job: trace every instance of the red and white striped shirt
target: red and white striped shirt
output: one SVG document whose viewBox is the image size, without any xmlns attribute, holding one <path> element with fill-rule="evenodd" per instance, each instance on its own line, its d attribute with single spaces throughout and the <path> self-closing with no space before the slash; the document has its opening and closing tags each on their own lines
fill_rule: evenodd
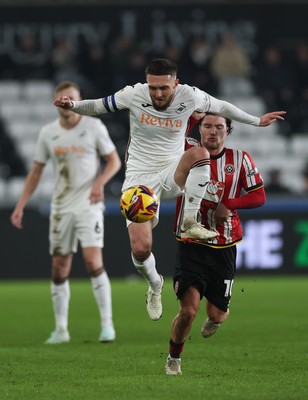
<svg viewBox="0 0 308 400">
<path fill-rule="evenodd" d="M 224 148 L 220 154 L 211 157 L 210 163 L 211 167 L 211 180 L 224 183 L 224 192 L 221 201 L 222 202 L 241 197 L 242 190 L 249 193 L 263 188 L 263 180 L 255 165 L 254 161 L 248 153 L 242 150 Z M 211 247 L 227 247 L 237 244 L 242 238 L 242 229 L 240 219 L 236 209 L 232 210 L 228 220 L 222 225 L 217 225 L 214 217 L 215 209 L 208 207 L 208 203 L 204 199 L 200 206 L 201 222 L 207 229 L 214 228 L 220 233 L 219 237 L 214 239 L 210 242 L 202 243 Z M 183 202 L 184 196 L 180 196 L 177 201 L 176 214 L 176 235 L 179 240 L 183 214 Z M 199 144 L 193 139 L 187 137 L 187 142 L 186 149 Z"/>
</svg>

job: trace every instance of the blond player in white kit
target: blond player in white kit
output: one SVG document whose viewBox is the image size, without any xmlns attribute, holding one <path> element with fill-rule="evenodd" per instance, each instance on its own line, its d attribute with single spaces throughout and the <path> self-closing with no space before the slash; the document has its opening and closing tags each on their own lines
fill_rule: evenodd
<svg viewBox="0 0 308 400">
<path fill-rule="evenodd" d="M 72 265 L 73 253 L 77 251 L 78 242 L 80 242 L 85 266 L 90 276 L 94 295 L 100 313 L 101 325 L 99 341 L 104 342 L 110 342 L 114 340 L 116 335 L 113 323 L 110 280 L 104 267 L 102 251 L 104 243 L 104 226 L 103 222 L 104 202 L 104 185 L 119 171 L 121 164 L 120 159 L 106 127 L 99 119 L 85 116 L 81 116 L 68 110 L 59 109 L 59 118 L 43 127 L 40 132 L 36 147 L 33 165 L 26 179 L 23 192 L 11 216 L 11 223 L 21 230 L 24 208 L 38 185 L 45 166 L 50 158 L 53 162 L 55 177 L 55 184 L 51 204 L 49 236 L 50 252 L 52 259 L 52 268 L 51 291 L 55 321 L 55 329 L 45 343 L 50 344 L 66 343 L 70 341 L 70 336 L 68 328 L 68 317 L 70 294 L 69 277 Z M 56 96 L 65 96 L 71 100 L 77 101 L 81 100 L 79 86 L 69 81 L 62 81 L 55 89 Z M 100 158 L 105 160 L 104 167 L 100 169 Z"/>
<path fill-rule="evenodd" d="M 258 117 L 250 115 L 227 102 L 216 99 L 198 88 L 179 84 L 177 77 L 177 65 L 169 60 L 154 58 L 145 70 L 147 83 L 128 86 L 112 95 L 94 100 L 73 101 L 67 97 L 59 96 L 54 100 L 54 105 L 84 115 L 97 115 L 122 110 L 129 110 L 130 130 L 126 159 L 126 175 L 122 190 L 140 184 L 148 186 L 154 190 L 159 198 L 173 198 L 185 192 L 185 204 L 182 237 L 207 240 L 217 236 L 217 232 L 205 229 L 198 220 L 200 203 L 206 192 L 207 183 L 210 179 L 210 156 L 206 148 L 195 148 L 184 152 L 185 135 L 189 118 L 194 111 L 216 113 L 228 118 L 248 124 L 259 126 L 266 126 L 283 117 L 284 112 L 274 112 Z M 152 229 L 158 222 L 159 212 L 155 219 L 141 224 L 129 223 L 128 228 L 134 265 L 147 281 L 149 285 L 147 296 L 147 310 L 151 320 L 158 320 L 162 314 L 161 294 L 163 285 L 163 278 L 156 270 L 155 259 L 152 253 Z"/>
</svg>

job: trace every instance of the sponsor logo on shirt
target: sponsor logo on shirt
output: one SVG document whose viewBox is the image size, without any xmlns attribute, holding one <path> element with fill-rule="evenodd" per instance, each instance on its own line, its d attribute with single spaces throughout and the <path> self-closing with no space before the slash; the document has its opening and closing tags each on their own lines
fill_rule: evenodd
<svg viewBox="0 0 308 400">
<path fill-rule="evenodd" d="M 54 149 L 54 154 L 57 155 L 73 153 L 77 153 L 82 154 L 87 152 L 86 148 L 82 146 L 77 146 L 73 145 L 69 147 L 61 146 L 56 146 Z"/>
<path fill-rule="evenodd" d="M 99 223 L 97 222 L 95 226 L 95 232 L 97 233 L 101 233 L 101 228 Z"/>
<path fill-rule="evenodd" d="M 221 182 L 210 180 L 206 189 L 207 193 L 211 195 L 213 195 L 220 194 L 224 189 L 224 182 Z"/>
<path fill-rule="evenodd" d="M 190 137 L 187 137 L 186 140 L 188 145 L 191 146 L 195 146 L 200 147 L 200 143 L 195 139 Z"/>
<path fill-rule="evenodd" d="M 250 170 L 247 175 L 247 177 L 250 177 L 257 174 L 258 173 L 258 169 L 257 168 L 253 168 L 255 169 Z"/>
<path fill-rule="evenodd" d="M 152 117 L 151 115 L 144 113 L 143 112 L 139 121 L 143 124 L 160 127 L 171 128 L 182 128 L 184 122 L 180 119 L 176 119 L 162 118 Z"/>
</svg>

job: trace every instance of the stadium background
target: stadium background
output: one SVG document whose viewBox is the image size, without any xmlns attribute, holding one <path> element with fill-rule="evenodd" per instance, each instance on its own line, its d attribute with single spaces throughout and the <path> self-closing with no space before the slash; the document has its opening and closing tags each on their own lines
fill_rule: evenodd
<svg viewBox="0 0 308 400">
<path fill-rule="evenodd" d="M 204 37 L 214 50 L 222 34 L 231 33 L 245 52 L 254 67 L 249 79 L 240 80 L 244 85 L 232 85 L 232 80 L 218 81 L 209 93 L 229 100 L 250 112 L 258 114 L 269 108 L 266 100 L 258 90 L 257 80 L 259 63 L 264 49 L 270 44 L 282 50 L 286 59 L 292 63 L 296 46 L 302 42 L 308 44 L 308 31 L 306 20 L 308 5 L 303 2 L 243 2 L 235 4 L 227 1 L 205 2 L 192 1 L 189 6 L 180 1 L 157 1 L 154 6 L 148 2 L 131 2 L 129 7 L 120 1 L 104 2 L 104 6 L 92 0 L 84 8 L 79 1 L 65 1 L 42 2 L 19 1 L 0 1 L 0 116 L 17 153 L 26 169 L 29 167 L 39 127 L 57 114 L 51 104 L 53 84 L 61 77 L 79 79 L 85 96 L 102 96 L 108 92 L 95 92 L 96 86 L 84 69 L 61 70 L 47 69 L 38 71 L 31 67 L 25 76 L 26 65 L 12 65 L 10 56 L 20 54 L 19 41 L 30 33 L 36 36 L 37 56 L 53 54 L 57 42 L 64 38 L 70 41 L 75 54 L 97 42 L 120 62 L 119 74 L 113 78 L 111 90 L 121 88 L 122 83 L 134 83 L 144 68 L 133 74 L 129 64 L 129 53 L 122 52 L 115 46 L 119 37 L 131 39 L 135 51 L 143 53 L 145 62 L 154 55 L 179 54 L 174 50 L 180 50 L 180 77 L 184 83 L 195 84 L 197 72 L 192 69 L 185 70 L 189 44 L 196 37 Z M 307 194 L 304 190 L 304 170 L 308 155 L 306 120 L 308 113 L 308 105 L 305 113 L 299 115 L 304 122 L 298 126 L 299 114 L 289 112 L 290 117 L 285 124 L 262 130 L 237 125 L 227 144 L 247 149 L 256 161 L 267 183 L 270 170 L 274 167 L 285 174 L 285 184 L 291 189 L 288 195 L 268 195 L 267 205 L 261 209 L 241 212 L 244 225 L 245 239 L 239 247 L 238 272 L 242 274 L 270 273 L 308 273 L 308 215 Z M 10 226 L 9 217 L 21 188 L 25 171 L 19 171 L 15 176 L 3 149 L 0 155 L 1 180 L 0 185 L 0 227 L 2 267 L 0 271 L 0 279 L 49 277 L 50 261 L 48 253 L 48 201 L 51 191 L 51 174 L 47 171 L 42 186 L 26 210 L 23 231 L 16 231 Z M 130 258 L 128 239 L 125 224 L 118 207 L 118 201 L 123 170 L 106 189 L 105 262 L 110 276 L 126 276 L 134 273 Z M 159 226 L 154 231 L 155 242 L 154 249 L 160 271 L 166 275 L 172 275 L 176 246 L 172 231 L 174 202 L 167 202 L 162 205 L 162 218 Z M 122 112 L 103 118 L 123 158 L 128 134 L 127 115 Z M 75 261 L 73 276 L 85 276 L 79 254 Z"/>
</svg>

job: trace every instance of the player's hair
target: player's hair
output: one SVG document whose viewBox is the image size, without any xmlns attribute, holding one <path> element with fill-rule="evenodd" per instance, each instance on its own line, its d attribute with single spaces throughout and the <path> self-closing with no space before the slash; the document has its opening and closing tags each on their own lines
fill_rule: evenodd
<svg viewBox="0 0 308 400">
<path fill-rule="evenodd" d="M 176 77 L 177 75 L 177 66 L 173 61 L 166 59 L 153 59 L 147 66 L 145 70 L 146 77 L 148 74 L 158 76 L 166 75 L 170 75 Z"/>
<path fill-rule="evenodd" d="M 199 120 L 199 124 L 200 126 L 202 122 L 207 115 L 210 115 L 219 116 L 225 119 L 228 133 L 226 134 L 230 136 L 232 129 L 233 131 L 232 120 L 226 117 L 221 116 L 217 114 L 209 112 L 206 112 L 204 117 Z"/>
<path fill-rule="evenodd" d="M 72 87 L 76 89 L 80 92 L 80 86 L 76 83 L 72 81 L 66 80 L 64 80 L 57 84 L 57 86 L 55 88 L 55 93 L 66 89 Z"/>
</svg>

